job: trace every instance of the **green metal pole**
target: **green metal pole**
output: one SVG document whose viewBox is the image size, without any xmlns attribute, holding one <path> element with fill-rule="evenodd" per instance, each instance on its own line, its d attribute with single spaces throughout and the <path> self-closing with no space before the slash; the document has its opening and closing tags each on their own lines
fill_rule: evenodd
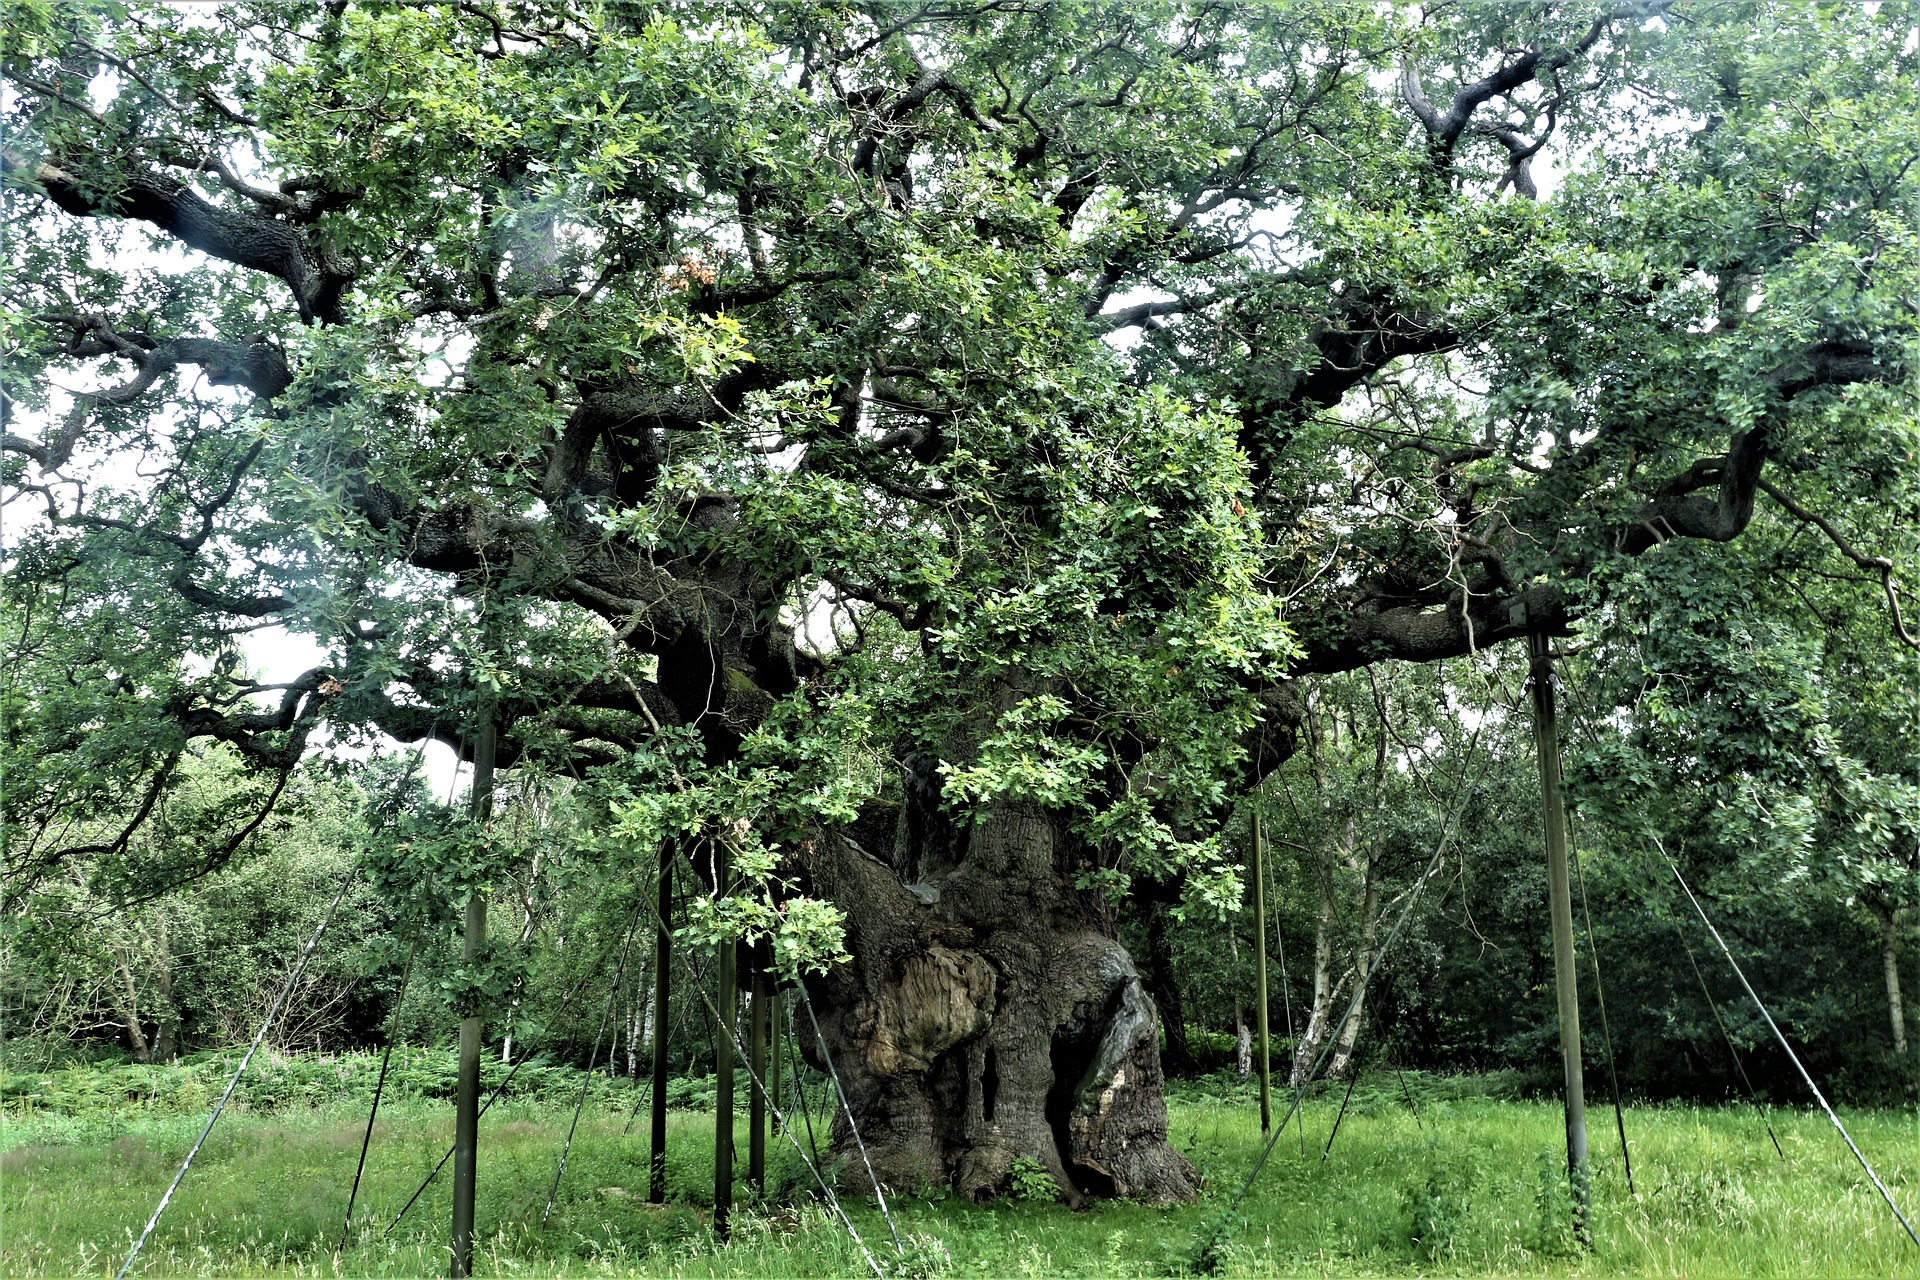
<svg viewBox="0 0 1920 1280">
<path fill-rule="evenodd" d="M 1253 823 L 1252 868 L 1252 889 L 1254 902 L 1257 1003 L 1257 1029 L 1259 1049 L 1259 1091 L 1261 1130 L 1264 1135 L 1271 1127 L 1268 971 L 1266 947 L 1266 916 L 1263 826 L 1256 812 Z"/>
<path fill-rule="evenodd" d="M 456 1280 L 469 1276 L 474 1228 L 481 1043 L 485 1011 L 474 1007 L 462 1019 L 459 1031 L 456 1094 L 456 1129 L 453 1165 L 453 1190 L 450 1275 Z M 482 694 L 478 735 L 475 745 L 471 812 L 474 822 L 483 827 L 492 817 L 497 730 L 492 697 Z M 466 901 L 463 957 L 470 963 L 480 955 L 486 943 L 486 897 L 477 891 Z"/>
<path fill-rule="evenodd" d="M 1591 1204 L 1575 953 L 1571 906 L 1571 887 L 1549 643 L 1545 634 L 1535 630 L 1530 636 L 1530 666 L 1538 766 L 1542 790 L 1556 995 L 1564 1076 L 1566 1135 L 1575 1237 L 1583 1247 L 1591 1247 Z"/>
<path fill-rule="evenodd" d="M 730 1221 L 733 1193 L 734 1063 L 732 1036 L 736 1020 L 736 943 L 726 943 L 720 946 L 717 961 L 717 1021 L 714 1038 L 716 1081 L 714 1205 L 713 1223 L 716 1234 L 723 1242 L 730 1237 Z M 724 897 L 731 889 L 731 876 L 725 845 L 715 842 L 714 851 L 717 894 Z"/>
<path fill-rule="evenodd" d="M 658 858 L 657 895 L 657 926 L 655 943 L 652 1064 L 649 1201 L 664 1204 L 666 1187 L 666 1154 L 670 976 L 672 945 L 670 928 L 674 843 L 669 839 L 661 842 Z"/>
</svg>

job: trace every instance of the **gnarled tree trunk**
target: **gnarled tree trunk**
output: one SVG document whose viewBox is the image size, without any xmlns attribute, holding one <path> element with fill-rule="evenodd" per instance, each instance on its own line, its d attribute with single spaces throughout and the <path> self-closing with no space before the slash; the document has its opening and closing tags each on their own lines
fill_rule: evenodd
<svg viewBox="0 0 1920 1280">
<path fill-rule="evenodd" d="M 1089 1195 L 1120 1195 L 1160 1202 L 1191 1199 L 1197 1178 L 1189 1162 L 1168 1144 L 1155 1006 L 1115 932 L 1112 910 L 1099 893 L 1073 887 L 1085 853 L 1053 814 L 1013 805 L 986 812 L 961 830 L 928 805 L 910 806 L 898 822 L 863 822 L 864 834 L 823 833 L 804 857 L 814 891 L 847 911 L 850 961 L 806 986 L 877 1176 L 891 1190 L 947 1185 L 976 1200 L 1004 1191 L 1015 1160 L 1030 1159 L 1048 1170 L 1072 1204 Z M 854 1186 L 865 1178 L 843 1118 L 836 1124 L 835 1143 L 856 1161 L 848 1175 Z M 803 1011 L 800 1039 L 813 1066 L 826 1066 Z"/>
</svg>

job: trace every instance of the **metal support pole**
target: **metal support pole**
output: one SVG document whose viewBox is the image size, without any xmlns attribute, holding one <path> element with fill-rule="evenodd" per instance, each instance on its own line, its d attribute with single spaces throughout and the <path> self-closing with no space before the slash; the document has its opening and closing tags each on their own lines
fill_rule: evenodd
<svg viewBox="0 0 1920 1280">
<path fill-rule="evenodd" d="M 1576 965 L 1571 907 L 1571 887 L 1549 643 L 1545 634 L 1535 630 L 1530 636 L 1531 681 L 1538 766 L 1542 792 L 1556 994 L 1564 1075 L 1567 1149 L 1575 1237 L 1583 1247 L 1591 1247 L 1591 1208 Z"/>
<path fill-rule="evenodd" d="M 459 1025 L 450 1274 L 456 1280 L 469 1276 L 474 1229 L 481 1044 L 485 1012 L 478 1007 L 468 1010 Z M 474 777 L 471 796 L 471 816 L 476 825 L 485 827 L 492 815 L 497 731 L 492 697 L 483 692 L 479 712 L 480 721 L 474 752 Z M 469 964 L 478 958 L 486 945 L 487 898 L 476 890 L 466 903 L 463 957 Z"/>
<path fill-rule="evenodd" d="M 666 1188 L 666 1148 L 670 978 L 672 939 L 670 931 L 672 879 L 674 848 L 672 840 L 662 840 L 658 857 L 657 900 L 658 913 L 655 945 L 651 1104 L 650 1114 L 651 1126 L 649 1201 L 657 1204 L 664 1203 Z"/>
<path fill-rule="evenodd" d="M 1251 870 L 1255 928 L 1255 937 L 1259 1090 L 1261 1130 L 1265 1135 L 1271 1128 L 1269 1021 L 1269 1006 L 1266 940 L 1266 917 L 1263 826 L 1256 811 L 1253 820 L 1252 864 Z"/>
<path fill-rule="evenodd" d="M 714 1204 L 713 1225 L 718 1239 L 729 1240 L 733 1187 L 734 1062 L 732 1034 L 737 1017 L 736 966 L 737 943 L 724 943 L 719 947 L 716 1001 L 717 1019 L 714 1041 L 716 1079 Z M 723 897 L 731 890 L 731 875 L 724 843 L 714 842 L 716 893 Z"/>
<path fill-rule="evenodd" d="M 765 1198 L 765 1159 L 767 1112 L 767 1100 L 763 1083 L 767 1079 L 768 1057 L 768 1022 L 767 999 L 769 986 L 761 949 L 756 946 L 747 952 L 751 967 L 748 1051 L 750 1077 L 755 1083 L 750 1092 L 748 1177 L 756 1195 Z"/>
</svg>

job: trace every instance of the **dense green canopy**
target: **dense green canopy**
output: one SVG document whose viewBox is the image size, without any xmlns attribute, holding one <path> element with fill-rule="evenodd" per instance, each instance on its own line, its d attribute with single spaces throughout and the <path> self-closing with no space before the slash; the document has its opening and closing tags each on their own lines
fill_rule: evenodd
<svg viewBox="0 0 1920 1280">
<path fill-rule="evenodd" d="M 263 779 L 198 848 L 209 864 L 228 855 L 320 731 L 469 742 L 477 690 L 497 694 L 504 765 L 597 780 L 615 831 L 641 844 L 668 830 L 727 831 L 762 875 L 874 793 L 930 785 L 962 811 L 1017 797 L 1069 815 L 1091 851 L 1082 880 L 1176 879 L 1221 903 L 1236 891 L 1216 829 L 1233 795 L 1295 749 L 1304 676 L 1465 655 L 1528 632 L 1636 625 L 1694 636 L 1706 686 L 1741 642 L 1710 624 L 1749 600 L 1781 601 L 1812 573 L 1863 645 L 1911 644 L 1920 490 L 1914 399 L 1920 320 L 1920 63 L 1912 5 L 1717 4 L 973 3 L 228 4 L 210 8 L 34 1 L 10 6 L 5 48 L 8 263 L 5 304 L 10 661 L 7 698 L 9 873 L 28 878 L 79 848 L 116 852 L 175 785 L 191 743 L 228 743 Z M 239 636 L 272 625 L 314 636 L 328 657 L 299 678 L 263 687 L 237 661 Z M 1779 529 L 1766 554 L 1698 553 L 1761 522 Z"/>
</svg>

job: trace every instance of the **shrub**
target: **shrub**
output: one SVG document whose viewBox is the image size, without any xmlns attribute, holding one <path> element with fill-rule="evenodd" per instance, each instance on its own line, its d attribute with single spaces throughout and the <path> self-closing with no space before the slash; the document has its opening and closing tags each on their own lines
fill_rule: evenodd
<svg viewBox="0 0 1920 1280">
<path fill-rule="evenodd" d="M 1202 1221 L 1195 1230 L 1191 1246 L 1180 1270 L 1188 1274 L 1212 1276 L 1229 1273 L 1233 1268 L 1238 1249 L 1232 1239 L 1243 1223 L 1243 1217 L 1229 1208 L 1212 1215 Z"/>
<path fill-rule="evenodd" d="M 943 1241 L 929 1234 L 913 1233 L 901 1238 L 901 1253 L 880 1260 L 888 1275 L 903 1280 L 930 1280 L 949 1271 L 953 1264 L 952 1255 Z"/>
<path fill-rule="evenodd" d="M 1052 1176 L 1040 1162 L 1025 1156 L 1014 1159 L 1009 1171 L 1009 1194 L 1013 1200 L 1024 1203 L 1053 1203 L 1059 1198 L 1059 1188 Z"/>
<path fill-rule="evenodd" d="M 1431 1261 L 1453 1253 L 1471 1215 L 1474 1174 L 1471 1168 L 1439 1157 L 1436 1151 L 1427 1179 L 1408 1196 L 1410 1214 L 1409 1237 L 1415 1252 L 1424 1259 Z"/>
</svg>

